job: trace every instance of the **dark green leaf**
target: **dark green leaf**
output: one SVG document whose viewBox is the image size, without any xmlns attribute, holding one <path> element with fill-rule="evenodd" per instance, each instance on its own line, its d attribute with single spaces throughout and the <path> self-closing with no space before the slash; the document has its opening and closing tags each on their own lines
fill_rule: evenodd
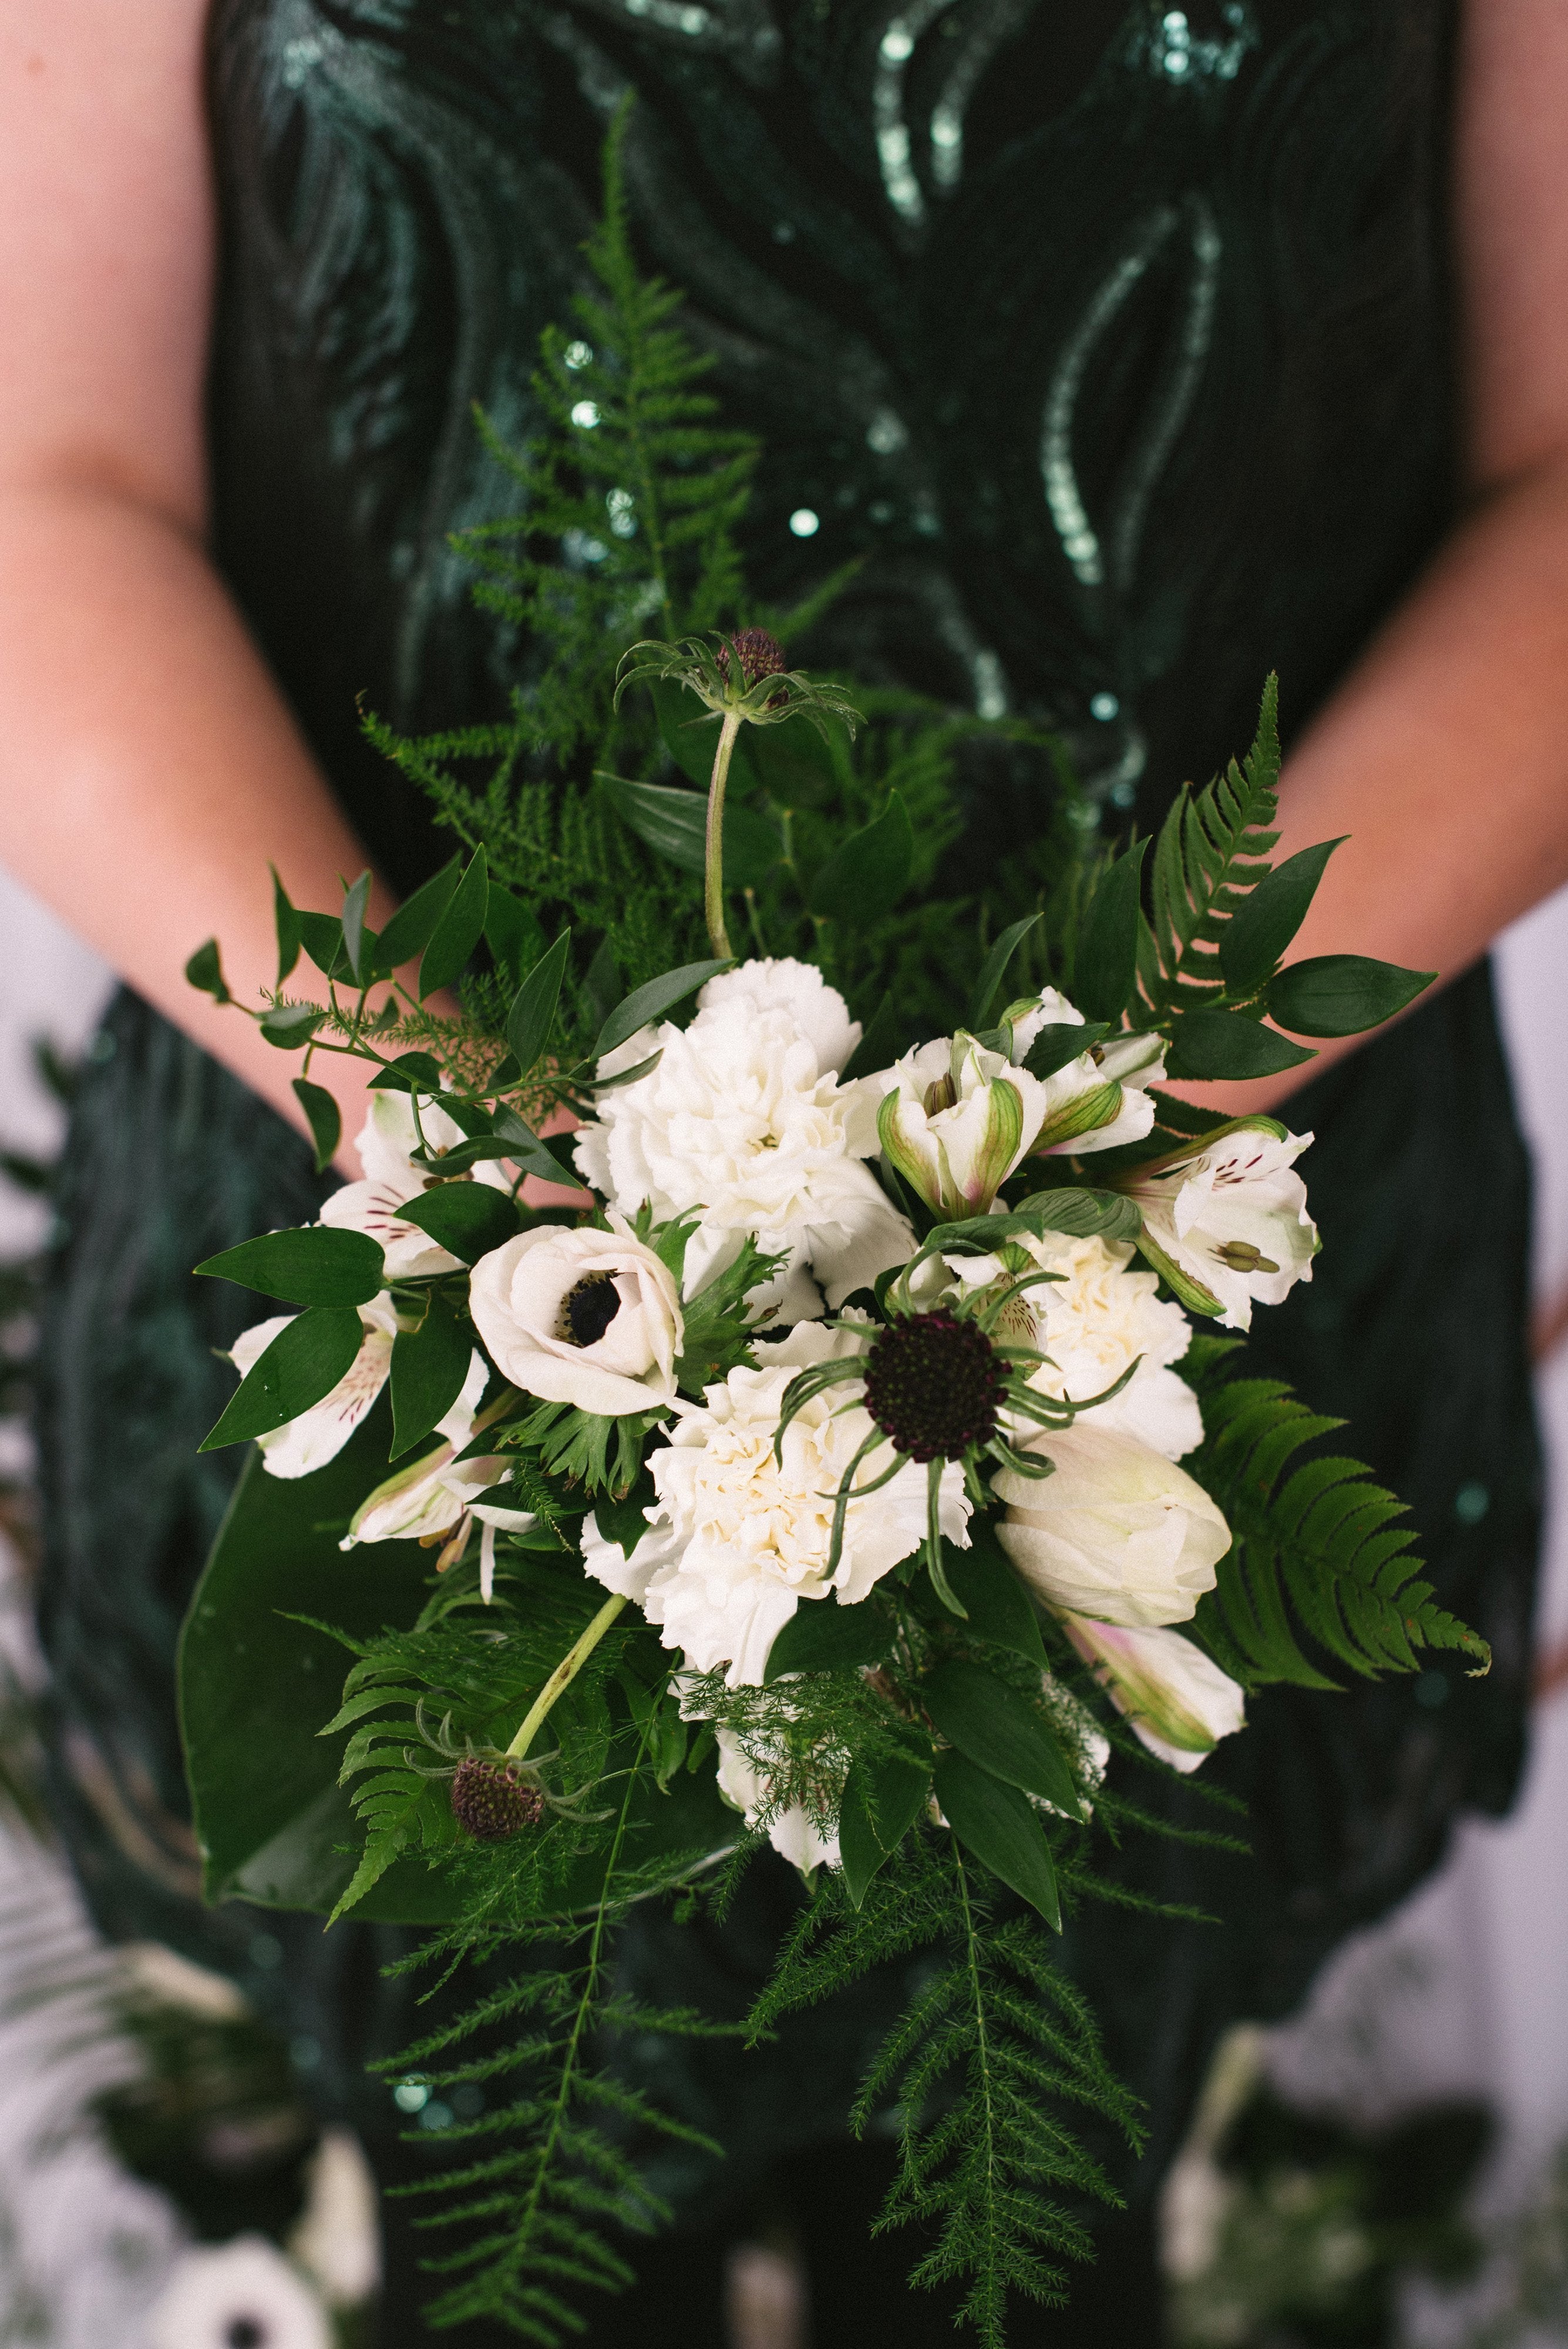
<svg viewBox="0 0 1568 2349">
<path fill-rule="evenodd" d="M 328 977 L 340 974 L 346 966 L 342 926 L 338 917 L 300 908 L 296 916 L 304 949 L 322 972 Z"/>
<path fill-rule="evenodd" d="M 303 1078 L 293 1080 L 293 1087 L 309 1125 L 315 1147 L 315 1170 L 322 1173 L 330 1164 L 341 1140 L 342 1123 L 340 1111 L 335 1098 L 327 1090 Z"/>
<path fill-rule="evenodd" d="M 368 1301 L 381 1288 L 385 1256 L 379 1244 L 365 1233 L 319 1225 L 266 1234 L 211 1257 L 195 1268 L 198 1274 L 225 1278 L 265 1295 L 304 1305 L 345 1307 Z"/>
<path fill-rule="evenodd" d="M 185 967 L 185 978 L 192 987 L 211 995 L 219 1005 L 228 1004 L 232 999 L 222 971 L 219 947 L 216 939 L 209 939 L 191 955 Z"/>
<path fill-rule="evenodd" d="M 365 1332 L 360 1317 L 352 1306 L 313 1307 L 289 1320 L 256 1361 L 200 1449 L 205 1452 L 256 1437 L 283 1426 L 330 1393 L 355 1361 Z"/>
<path fill-rule="evenodd" d="M 424 952 L 459 884 L 460 861 L 455 854 L 445 866 L 410 896 L 389 919 L 377 942 L 377 967 L 387 974 L 413 961 Z"/>
<path fill-rule="evenodd" d="M 520 1227 L 517 1211 L 508 1193 L 482 1183 L 439 1183 L 398 1208 L 399 1220 L 414 1224 L 453 1255 L 470 1264 L 516 1236 Z"/>
<path fill-rule="evenodd" d="M 985 1023 L 1003 978 L 1016 950 L 1028 932 L 1044 917 L 1037 912 L 1016 922 L 1005 930 L 993 945 L 975 988 L 970 1009 L 969 1027 L 976 1030 Z"/>
<path fill-rule="evenodd" d="M 1113 1240 L 1135 1240 L 1142 1227 L 1140 1213 L 1131 1200 L 1116 1192 L 1083 1187 L 1056 1189 L 1034 1194 L 1017 1203 L 1016 1214 L 1039 1219 L 1046 1228 L 1078 1237 L 1098 1236 Z"/>
<path fill-rule="evenodd" d="M 846 840 L 817 873 L 807 894 L 808 909 L 818 916 L 843 919 L 861 928 L 888 912 L 904 893 L 912 876 L 914 843 L 912 825 L 902 795 L 893 791 L 884 812 Z"/>
<path fill-rule="evenodd" d="M 970 1521 L 971 1545 L 966 1550 L 944 1543 L 943 1557 L 948 1584 L 967 1612 L 969 1630 L 979 1638 L 1018 1655 L 1046 1671 L 1047 1661 L 1037 1613 L 1011 1563 L 1001 1548 L 988 1522 L 976 1512 Z"/>
<path fill-rule="evenodd" d="M 960 1841 L 996 1877 L 1035 1907 L 1056 1931 L 1061 1930 L 1060 1907 L 1050 1849 L 1041 1824 L 1025 1795 L 994 1777 L 961 1753 L 949 1751 L 939 1757 L 934 1773 L 937 1803 Z"/>
<path fill-rule="evenodd" d="M 269 1043 L 279 1049 L 291 1050 L 302 1049 L 322 1024 L 326 1015 L 322 1009 L 306 1002 L 276 1006 L 263 1014 L 259 1024 L 262 1034 Z"/>
<path fill-rule="evenodd" d="M 1140 874 L 1148 840 L 1139 842 L 1113 862 L 1100 877 L 1088 909 L 1075 969 L 1075 1000 L 1088 1020 L 1113 1022 L 1119 1018 L 1130 996 L 1135 977 L 1140 908 Z"/>
<path fill-rule="evenodd" d="M 431 1432 L 455 1402 L 468 1374 L 473 1350 L 471 1333 L 450 1308 L 432 1294 L 423 1320 L 416 1330 L 398 1330 L 392 1347 L 390 1377 L 395 1428 L 391 1457 L 396 1460 Z"/>
<path fill-rule="evenodd" d="M 846 1083 L 888 1066 L 897 1055 L 898 1020 L 892 992 L 884 991 L 879 1007 L 840 1073 L 840 1081 Z"/>
<path fill-rule="evenodd" d="M 765 1670 L 765 1685 L 788 1673 L 836 1671 L 874 1663 L 889 1654 L 894 1631 L 885 1612 L 868 1601 L 849 1608 L 832 1599 L 801 1603 L 773 1641 Z"/>
<path fill-rule="evenodd" d="M 1173 1080 L 1223 1079 L 1239 1080 L 1264 1077 L 1303 1063 L 1315 1056 L 1242 1013 L 1201 1009 L 1182 1014 L 1173 1024 L 1171 1046 L 1166 1062 L 1167 1075 Z"/>
<path fill-rule="evenodd" d="M 585 1003 L 590 1018 L 602 1026 L 620 999 L 622 983 L 619 965 L 610 938 L 606 936 L 596 951 L 583 981 Z"/>
<path fill-rule="evenodd" d="M 519 897 L 491 878 L 490 885 L 484 935 L 502 978 L 514 988 L 545 951 L 546 940 L 537 917 Z"/>
<path fill-rule="evenodd" d="M 691 791 L 601 775 L 599 779 L 620 816 L 648 846 L 685 871 L 702 873 L 706 866 L 707 796 Z M 724 861 L 727 884 L 742 888 L 760 881 L 780 858 L 783 844 L 778 829 L 761 812 L 727 800 L 724 824 Z"/>
<path fill-rule="evenodd" d="M 570 948 L 571 930 L 565 929 L 524 978 L 511 1005 L 507 1022 L 507 1039 L 521 1073 L 530 1072 L 546 1047 L 554 1020 L 561 987 Z"/>
<path fill-rule="evenodd" d="M 931 1779 L 930 1765 L 890 1757 L 876 1762 L 863 1761 L 852 1764 L 847 1775 L 841 1808 L 839 1837 L 846 1889 L 854 1906 L 860 1908 L 867 1886 L 924 1807 Z"/>
<path fill-rule="evenodd" d="M 374 963 L 375 934 L 366 932 L 365 923 L 371 877 L 366 868 L 346 892 L 341 918 L 343 928 L 345 952 L 350 972 L 356 983 L 364 983 Z"/>
<path fill-rule="evenodd" d="M 1081 1816 L 1081 1800 L 1071 1771 L 1054 1736 L 1022 1693 L 976 1662 L 952 1658 L 939 1664 L 922 1682 L 922 1702 L 939 1733 L 983 1769 L 1029 1794 L 1039 1795 L 1070 1816 Z"/>
<path fill-rule="evenodd" d="M 464 970 L 483 933 L 488 907 L 488 871 L 483 844 L 478 847 L 438 922 L 421 961 L 418 984 L 420 1000 L 455 984 Z"/>
<path fill-rule="evenodd" d="M 551 1142 L 538 1135 L 509 1106 L 502 1104 L 495 1111 L 494 1133 L 507 1157 L 524 1172 L 551 1182 L 583 1190 L 582 1181 L 573 1166 L 570 1154 L 573 1145 L 568 1135 Z M 493 1148 L 480 1154 L 493 1156 Z"/>
<path fill-rule="evenodd" d="M 1236 912 L 1221 927 L 1218 953 L 1225 984 L 1235 993 L 1249 992 L 1267 979 L 1301 926 L 1331 854 L 1346 835 L 1298 852 L 1252 887 Z"/>
<path fill-rule="evenodd" d="M 1066 1022 L 1047 1024 L 1037 1031 L 1022 1065 L 1042 1081 L 1073 1061 L 1110 1032 L 1109 1022 L 1098 1021 L 1077 1025 Z"/>
<path fill-rule="evenodd" d="M 708 788 L 720 722 L 689 689 L 674 679 L 655 679 L 648 681 L 661 736 L 677 768 L 706 792 Z M 732 780 L 742 744 L 737 743 L 731 764 Z"/>
<path fill-rule="evenodd" d="M 398 1056 L 396 1061 L 380 1071 L 371 1081 L 370 1089 L 399 1090 L 407 1092 L 415 1091 L 435 1096 L 441 1091 L 442 1070 L 433 1055 L 420 1050 L 410 1050 Z"/>
<path fill-rule="evenodd" d="M 1271 982 L 1266 998 L 1270 1017 L 1295 1033 L 1329 1038 L 1358 1033 L 1382 1023 L 1409 1004 L 1438 975 L 1434 972 L 1418 972 L 1358 956 L 1342 955 L 1310 958 L 1288 967 Z"/>
<path fill-rule="evenodd" d="M 696 962 L 661 975 L 628 995 L 606 1020 L 593 1049 L 593 1058 L 601 1059 L 721 971 L 731 967 L 724 959 Z"/>
<path fill-rule="evenodd" d="M 277 988 L 281 988 L 297 963 L 302 943 L 302 932 L 298 915 L 287 895 L 274 867 L 273 873 L 274 890 L 274 920 L 278 949 Z"/>
</svg>

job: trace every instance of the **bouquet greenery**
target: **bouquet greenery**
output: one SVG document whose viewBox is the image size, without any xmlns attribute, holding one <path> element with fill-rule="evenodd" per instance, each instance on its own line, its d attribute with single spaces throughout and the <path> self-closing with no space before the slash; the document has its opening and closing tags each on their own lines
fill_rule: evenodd
<svg viewBox="0 0 1568 2349">
<path fill-rule="evenodd" d="M 1353 957 L 1284 962 L 1334 843 L 1272 864 L 1278 754 L 1272 682 L 1250 756 L 1175 805 L 1154 843 L 1107 846 L 1045 738 L 792 668 L 782 647 L 817 616 L 749 610 L 732 541 L 755 451 L 716 426 L 668 293 L 634 267 L 612 139 L 605 212 L 573 333 L 547 336 L 535 392 L 551 429 L 513 467 L 527 511 L 468 537 L 488 600 L 543 649 L 504 723 L 415 742 L 368 723 L 468 845 L 374 935 L 363 875 L 330 915 L 277 900 L 278 982 L 250 1017 L 304 1065 L 295 1086 L 325 1166 L 341 1139 L 320 1057 L 349 1053 L 377 1069 L 358 1180 L 331 1194 L 315 1226 L 256 1237 L 199 1268 L 287 1305 L 234 1346 L 242 1382 L 207 1442 L 255 1445 L 186 1627 L 181 1702 L 209 1894 L 428 1925 L 425 1961 L 492 1961 L 481 2002 L 404 2057 L 439 2101 L 463 2084 L 501 2099 L 445 2128 L 469 2149 L 438 2222 L 465 2229 L 435 2320 L 490 2313 L 545 2344 L 569 2331 L 581 2291 L 626 2280 L 620 2240 L 659 2217 L 637 2150 L 652 2132 L 684 2130 L 616 2066 L 624 2034 L 717 2028 L 637 2002 L 616 1975 L 614 1928 L 636 1900 L 725 1903 L 741 1868 L 770 1843 L 807 1888 L 750 2033 L 896 1954 L 930 1950 L 922 1989 L 870 2069 L 857 2118 L 894 2111 L 902 2152 L 889 2213 L 928 2227 L 916 2282 L 965 2279 L 965 2313 L 987 2344 L 1001 2341 L 1007 2292 L 1059 2299 L 1085 2198 L 1114 2191 L 1060 2116 L 1074 2102 L 1139 2135 L 1081 1993 L 1052 1960 L 1064 1905 L 1097 1895 L 1097 1838 L 1139 1815 L 1122 1789 L 1136 1767 L 1189 1773 L 1242 1724 L 1249 1688 L 1413 1668 L 1422 1645 L 1486 1653 L 1419 1581 L 1398 1505 L 1354 1461 L 1309 1449 L 1333 1425 L 1233 1360 L 1253 1312 L 1310 1278 L 1317 1239 L 1295 1163 L 1310 1139 L 1264 1115 L 1213 1123 L 1161 1088 L 1166 1078 L 1265 1075 L 1402 1009 L 1424 978 Z M 942 895 L 964 755 L 996 738 L 1041 762 L 1051 821 L 990 895 Z M 191 958 L 193 981 L 229 1000 L 215 944 Z M 320 983 L 287 992 L 303 954 Z"/>
</svg>

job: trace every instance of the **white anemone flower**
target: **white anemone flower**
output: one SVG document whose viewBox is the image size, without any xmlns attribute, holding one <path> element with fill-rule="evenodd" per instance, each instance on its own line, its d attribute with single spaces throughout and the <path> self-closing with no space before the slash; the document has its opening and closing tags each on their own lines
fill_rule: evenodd
<svg viewBox="0 0 1568 2349">
<path fill-rule="evenodd" d="M 1067 1153 L 1078 1155 L 1120 1146 L 1146 1136 L 1154 1123 L 1154 1102 L 1146 1088 L 1163 1080 L 1165 1044 L 1158 1036 L 1111 1034 L 1042 1080 L 1047 1105 L 1034 1148 L 1039 1155 Z M 1043 1027 L 1085 1025 L 1082 1013 L 1055 988 L 1047 988 L 1010 1007 L 1005 1017 L 1012 1028 L 1012 1058 L 1021 1065 Z"/>
<path fill-rule="evenodd" d="M 476 1329 L 501 1373 L 521 1391 L 545 1401 L 568 1402 L 590 1413 L 614 1417 L 670 1408 L 676 1398 L 675 1363 L 684 1340 L 683 1316 L 674 1278 L 657 1255 L 636 1237 L 624 1217 L 612 1208 L 607 1230 L 545 1225 L 527 1231 L 478 1259 L 469 1278 L 469 1306 Z"/>
<path fill-rule="evenodd" d="M 392 1346 L 397 1325 L 392 1299 L 383 1292 L 357 1308 L 365 1333 L 356 1360 L 329 1394 L 292 1421 L 257 1439 L 266 1472 L 282 1479 L 296 1479 L 315 1472 L 335 1457 L 374 1404 L 389 1375 Z M 268 1319 L 242 1333 L 231 1348 L 231 1357 L 242 1376 L 248 1375 L 258 1359 L 294 1316 L 285 1315 Z"/>
<path fill-rule="evenodd" d="M 328 1226 L 366 1232 L 383 1247 L 389 1278 L 418 1278 L 461 1269 L 459 1261 L 416 1225 L 400 1219 L 397 1212 L 442 1179 L 414 1163 L 412 1154 L 419 1145 L 411 1097 L 399 1090 L 379 1089 L 371 1092 L 369 1110 L 356 1142 L 366 1177 L 335 1191 L 321 1206 L 321 1221 Z M 466 1138 L 454 1120 L 433 1100 L 420 1095 L 419 1116 L 428 1147 L 436 1153 L 452 1150 Z M 479 1162 L 466 1179 L 510 1191 L 513 1179 L 491 1160 Z"/>
<path fill-rule="evenodd" d="M 822 1289 L 832 1305 L 908 1257 L 915 1245 L 909 1226 L 892 1206 L 864 1161 L 878 1154 L 875 1081 L 840 1084 L 836 1071 L 857 1033 L 840 996 L 806 966 L 779 959 L 744 964 L 705 986 L 694 1021 L 683 1030 L 668 1023 L 645 1029 L 600 1062 L 600 1076 L 614 1076 L 657 1055 L 646 1076 L 600 1095 L 595 1117 L 578 1131 L 573 1155 L 583 1175 L 624 1215 L 647 1204 L 659 1222 L 701 1211 L 701 1223 L 688 1245 L 684 1276 L 689 1295 L 733 1261 L 748 1235 L 786 1264 L 760 1301 L 788 1320 L 820 1314 Z"/>
<path fill-rule="evenodd" d="M 1148 1445 L 1079 1420 L 1063 1430 L 1041 1431 L 1028 1447 L 1051 1460 L 1054 1473 L 1041 1480 L 1005 1468 L 993 1480 L 993 1489 L 1008 1506 L 996 1529 L 999 1541 L 1026 1581 L 1053 1607 L 1134 1628 L 1157 1626 L 1191 1618 L 1199 1599 L 1215 1585 L 1217 1565 L 1232 1543 L 1228 1524 L 1212 1499 L 1193 1479 Z"/>
<path fill-rule="evenodd" d="M 1023 1290 L 1005 1306 L 995 1335 L 1002 1340 L 1038 1349 L 1048 1359 L 1026 1373 L 1030 1387 L 1053 1397 L 1080 1402 L 1114 1386 L 1130 1370 L 1132 1374 L 1121 1391 L 1080 1414 L 1077 1423 L 1121 1432 L 1175 1461 L 1202 1444 L 1203 1429 L 1196 1395 L 1171 1366 L 1188 1350 L 1192 1329 L 1179 1305 L 1159 1299 L 1156 1275 L 1129 1269 L 1134 1252 L 1130 1245 L 1047 1231 L 1042 1236 L 1018 1235 L 1010 1251 L 1021 1273 L 1032 1264 L 1056 1277 Z M 1017 1277 L 997 1254 L 980 1257 L 950 1257 L 923 1267 L 913 1284 L 926 1310 L 952 1294 L 999 1288 Z"/>
<path fill-rule="evenodd" d="M 263 2236 L 249 2233 L 219 2247 L 193 2247 L 180 2257 L 150 2315 L 146 2335 L 150 2349 L 332 2349 L 334 2329 L 322 2301 L 294 2265 Z"/>
<path fill-rule="evenodd" d="M 722 1725 L 715 1731 L 718 1754 L 717 1784 L 721 1794 L 742 1813 L 748 1826 L 755 1827 L 771 1798 L 771 1785 L 767 1775 L 748 1758 L 738 1734 Z M 823 1864 L 835 1868 L 841 1865 L 838 1835 L 823 1837 L 802 1805 L 794 1805 L 777 1814 L 767 1829 L 770 1845 L 784 1858 L 806 1875 Z"/>
<path fill-rule="evenodd" d="M 785 1392 L 799 1369 L 861 1350 L 854 1331 L 803 1323 L 763 1352 L 765 1368 L 735 1370 L 673 1425 L 669 1443 L 647 1455 L 657 1500 L 645 1513 L 650 1527 L 628 1555 L 587 1519 L 582 1538 L 585 1568 L 607 1587 L 632 1598 L 696 1671 L 726 1666 L 729 1686 L 760 1685 L 773 1640 L 802 1600 L 861 1601 L 882 1577 L 919 1547 L 927 1534 L 927 1470 L 911 1460 L 873 1494 L 848 1504 L 838 1567 L 830 1574 L 835 1496 L 842 1476 L 874 1426 L 869 1414 L 838 1387 L 814 1397 L 793 1418 L 774 1452 Z M 951 1463 L 942 1473 L 938 1507 L 946 1537 L 966 1547 L 969 1509 L 960 1465 Z M 862 1482 L 882 1472 L 885 1461 L 874 1454 L 860 1473 Z"/>
</svg>

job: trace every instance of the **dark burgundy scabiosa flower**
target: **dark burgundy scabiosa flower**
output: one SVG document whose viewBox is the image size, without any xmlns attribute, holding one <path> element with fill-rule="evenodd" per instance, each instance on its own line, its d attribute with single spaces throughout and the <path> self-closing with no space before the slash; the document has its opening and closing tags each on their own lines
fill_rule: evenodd
<svg viewBox="0 0 1568 2349">
<path fill-rule="evenodd" d="M 749 688 L 767 677 L 783 674 L 788 667 L 783 649 L 777 638 L 765 629 L 748 628 L 737 631 L 727 642 L 721 642 L 716 655 L 717 664 L 727 684 L 730 677 L 730 643 L 738 659 L 743 686 Z"/>
<path fill-rule="evenodd" d="M 450 1800 L 453 1816 L 470 1835 L 483 1841 L 501 1841 L 539 1822 L 546 1809 L 545 1797 L 539 1788 L 519 1775 L 513 1764 L 469 1756 L 459 1764 L 453 1777 Z"/>
<path fill-rule="evenodd" d="M 921 1463 L 959 1459 L 972 1447 L 985 1444 L 995 1434 L 1008 1370 L 978 1322 L 944 1310 L 893 1319 L 877 1337 L 865 1361 L 864 1396 L 866 1410 L 898 1451 Z"/>
</svg>

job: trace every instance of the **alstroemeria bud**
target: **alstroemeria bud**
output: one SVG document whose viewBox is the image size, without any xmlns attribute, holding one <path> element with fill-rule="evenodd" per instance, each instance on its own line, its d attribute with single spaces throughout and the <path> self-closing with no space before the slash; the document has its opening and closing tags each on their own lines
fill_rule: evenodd
<svg viewBox="0 0 1568 2349">
<path fill-rule="evenodd" d="M 1144 1221 L 1140 1249 L 1188 1309 L 1220 1317 L 1222 1327 L 1247 1330 L 1253 1302 L 1279 1303 L 1297 1279 L 1309 1280 L 1318 1234 L 1306 1208 L 1306 1192 L 1293 1163 L 1314 1137 L 1294 1135 L 1272 1119 L 1241 1121 L 1192 1145 L 1112 1179 L 1139 1204 Z"/>
<path fill-rule="evenodd" d="M 1162 1629 L 1126 1628 L 1066 1612 L 1058 1616 L 1064 1630 L 1147 1748 L 1182 1772 L 1193 1772 L 1222 1738 L 1244 1726 L 1243 1691 L 1199 1648 L 1179 1633 Z"/>
<path fill-rule="evenodd" d="M 1195 1480 L 1150 1447 L 1130 1437 L 1080 1422 L 1034 1437 L 1028 1449 L 1050 1459 L 1054 1473 L 1041 1481 L 1004 1469 L 993 1480 L 993 1489 L 1008 1506 L 996 1536 L 1019 1571 L 1051 1606 L 1130 1627 L 1157 1626 L 1188 1619 L 1215 1581 L 1215 1568 L 1232 1543 L 1224 1516 Z"/>
<path fill-rule="evenodd" d="M 934 1212 L 957 1219 L 988 1210 L 1000 1185 L 1031 1147 L 1045 1112 L 1045 1090 L 1032 1076 L 961 1030 L 950 1040 L 940 1040 L 913 1050 L 878 1081 L 887 1087 L 878 1115 L 881 1145 L 898 1173 Z"/>
<path fill-rule="evenodd" d="M 1141 1139 L 1153 1126 L 1154 1108 L 1147 1088 L 1163 1078 L 1163 1040 L 1152 1034 L 1119 1034 L 1109 1036 L 1051 1071 L 1042 1081 L 1046 1098 L 1044 1116 L 1031 1149 L 1037 1155 L 1064 1151 L 1082 1155 Z M 1055 988 L 1010 1005 L 1004 1018 L 1012 1031 L 1012 1058 L 1021 1067 L 1043 1029 L 1082 1027 L 1084 1016 Z"/>
</svg>

